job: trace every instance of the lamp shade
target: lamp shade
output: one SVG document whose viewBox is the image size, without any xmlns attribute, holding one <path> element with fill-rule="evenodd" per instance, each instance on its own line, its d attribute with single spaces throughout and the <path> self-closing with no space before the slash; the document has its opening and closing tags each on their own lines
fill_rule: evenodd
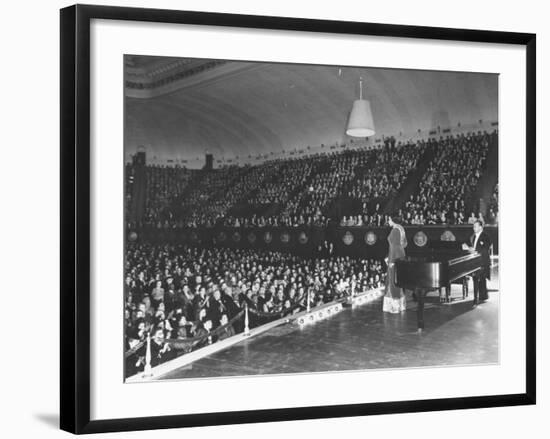
<svg viewBox="0 0 550 439">
<path fill-rule="evenodd" d="M 357 137 L 368 137 L 374 135 L 375 131 L 370 102 L 363 99 L 359 99 L 354 101 L 348 122 L 346 133 L 348 136 Z"/>
</svg>

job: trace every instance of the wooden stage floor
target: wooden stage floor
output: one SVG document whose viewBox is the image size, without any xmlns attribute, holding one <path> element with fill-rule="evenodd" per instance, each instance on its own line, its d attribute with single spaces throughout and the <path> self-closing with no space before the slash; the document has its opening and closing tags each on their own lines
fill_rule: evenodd
<svg viewBox="0 0 550 439">
<path fill-rule="evenodd" d="M 489 283 L 490 297 L 488 301 L 472 309 L 472 291 L 467 299 L 440 305 L 437 293 L 432 293 L 426 298 L 425 317 L 425 331 L 421 334 L 417 333 L 416 305 L 408 296 L 408 307 L 404 313 L 395 315 L 381 312 L 382 300 L 343 310 L 334 316 L 302 328 L 296 323 L 290 323 L 280 326 L 175 370 L 163 376 L 161 380 L 209 377 L 356 370 L 364 369 L 493 364 L 499 361 L 498 348 L 499 292 Z M 458 285 L 453 288 L 453 297 L 461 297 Z"/>
</svg>

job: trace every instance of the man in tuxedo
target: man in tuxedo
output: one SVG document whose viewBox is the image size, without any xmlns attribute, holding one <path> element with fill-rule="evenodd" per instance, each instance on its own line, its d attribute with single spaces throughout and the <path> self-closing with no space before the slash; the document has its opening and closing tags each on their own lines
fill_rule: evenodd
<svg viewBox="0 0 550 439">
<path fill-rule="evenodd" d="M 485 302 L 488 298 L 486 280 L 490 278 L 490 248 L 492 244 L 490 237 L 483 229 L 483 225 L 480 220 L 476 220 L 473 224 L 473 229 L 474 233 L 470 236 L 469 244 L 464 244 L 463 248 L 472 252 L 476 251 L 481 254 L 482 262 L 481 261 L 482 267 L 474 276 L 473 282 L 474 286 L 474 307 L 480 302 Z"/>
</svg>

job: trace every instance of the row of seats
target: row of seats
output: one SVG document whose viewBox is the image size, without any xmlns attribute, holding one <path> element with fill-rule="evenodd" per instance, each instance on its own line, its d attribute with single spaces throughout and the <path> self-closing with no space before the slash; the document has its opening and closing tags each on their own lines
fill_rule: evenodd
<svg viewBox="0 0 550 439">
<path fill-rule="evenodd" d="M 330 222 L 345 225 L 380 225 L 389 201 L 398 197 L 401 191 L 408 190 L 412 194 L 399 206 L 393 206 L 408 224 L 463 224 L 480 217 L 474 197 L 479 180 L 484 171 L 489 147 L 498 141 L 497 131 L 452 135 L 426 141 L 387 144 L 377 149 L 360 149 L 318 154 L 297 158 L 270 160 L 258 165 L 231 166 L 210 170 L 190 170 L 182 167 L 146 166 L 147 189 L 146 206 L 142 217 L 128 219 L 136 225 L 145 225 L 162 228 L 169 227 L 197 227 L 221 224 L 228 226 L 297 226 L 308 225 L 327 226 Z M 133 165 L 127 165 L 126 205 L 132 202 Z M 490 216 L 492 221 L 496 219 L 498 188 L 489 206 L 494 210 Z M 429 160 L 428 167 L 420 167 L 424 160 Z M 417 187 L 406 187 L 409 180 Z M 412 176 L 424 169 L 422 175 Z"/>
</svg>

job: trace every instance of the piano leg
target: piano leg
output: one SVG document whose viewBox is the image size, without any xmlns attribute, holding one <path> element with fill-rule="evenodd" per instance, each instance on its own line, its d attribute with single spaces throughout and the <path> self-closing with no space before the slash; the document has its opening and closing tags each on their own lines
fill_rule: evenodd
<svg viewBox="0 0 550 439">
<path fill-rule="evenodd" d="M 462 285 L 463 301 L 468 295 L 468 281 L 467 277 L 464 277 L 462 281 Z"/>
<path fill-rule="evenodd" d="M 425 291 L 424 291 L 420 289 L 415 289 L 415 293 L 417 298 L 417 320 L 418 332 L 421 333 L 424 328 L 424 299 Z"/>
<path fill-rule="evenodd" d="M 473 287 L 474 293 L 473 306 L 475 307 L 478 305 L 479 301 L 479 278 L 477 274 L 477 273 L 473 275 Z"/>
<path fill-rule="evenodd" d="M 447 303 L 451 302 L 451 284 L 449 283 L 446 287 L 446 301 Z"/>
</svg>

